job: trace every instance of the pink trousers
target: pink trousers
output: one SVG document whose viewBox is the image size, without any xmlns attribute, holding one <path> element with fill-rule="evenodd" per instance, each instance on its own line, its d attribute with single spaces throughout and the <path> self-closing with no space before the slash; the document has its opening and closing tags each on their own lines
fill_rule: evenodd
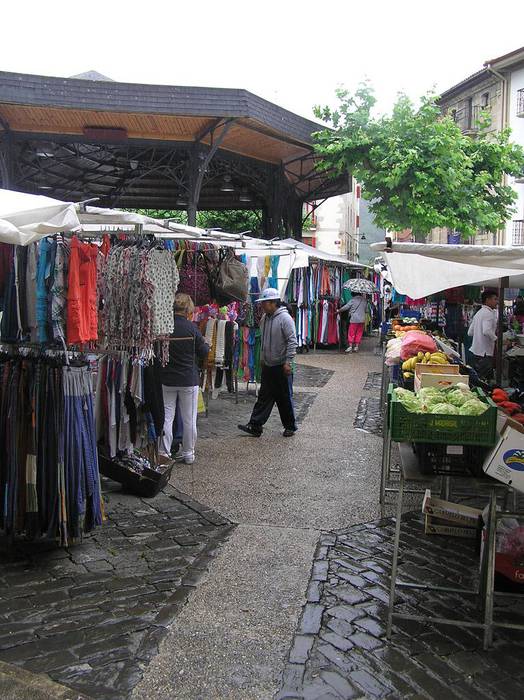
<svg viewBox="0 0 524 700">
<path fill-rule="evenodd" d="M 360 345 L 362 338 L 364 330 L 364 323 L 350 323 L 348 331 L 348 345 Z"/>
</svg>

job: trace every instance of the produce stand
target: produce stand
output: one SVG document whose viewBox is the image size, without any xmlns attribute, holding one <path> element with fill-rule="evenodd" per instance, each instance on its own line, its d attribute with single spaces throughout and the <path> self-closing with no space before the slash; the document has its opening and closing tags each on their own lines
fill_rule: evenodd
<svg viewBox="0 0 524 700">
<path fill-rule="evenodd" d="M 387 626 L 387 638 L 391 638 L 393 621 L 400 619 L 484 630 L 483 645 L 486 650 L 492 645 L 494 628 L 499 627 L 520 630 L 524 630 L 524 624 L 499 622 L 494 620 L 494 599 L 498 594 L 494 587 L 495 563 L 495 540 L 497 521 L 503 517 L 514 517 L 518 514 L 497 510 L 497 498 L 501 493 L 506 504 L 510 489 L 503 484 L 491 481 L 488 503 L 486 523 L 486 537 L 480 569 L 478 587 L 470 590 L 462 588 L 431 585 L 423 581 L 419 583 L 409 583 L 398 580 L 398 567 L 400 552 L 400 538 L 402 522 L 404 493 L 412 492 L 405 485 L 427 483 L 429 477 L 420 471 L 418 462 L 414 457 L 407 444 L 400 445 L 399 485 L 396 509 L 396 514 Z M 444 593 L 477 596 L 481 619 L 477 621 L 457 619 L 452 617 L 409 614 L 395 611 L 395 606 L 397 599 L 397 589 L 414 589 Z M 485 480 L 478 480 L 472 477 L 470 486 L 474 491 L 485 485 Z"/>
<path fill-rule="evenodd" d="M 426 381 L 421 383 L 416 359 L 405 365 L 409 356 L 395 345 L 394 336 L 405 338 L 401 327 L 392 329 L 385 348 L 381 403 L 384 412 L 380 496 L 380 503 L 384 504 L 388 493 L 397 493 L 396 516 L 388 612 L 387 637 L 391 636 L 396 618 L 482 630 L 484 648 L 491 646 L 496 627 L 524 630 L 524 620 L 498 621 L 494 619 L 494 603 L 498 595 L 506 595 L 495 590 L 495 572 L 500 575 L 498 525 L 503 518 L 521 520 L 515 489 L 498 476 L 497 481 L 483 473 L 499 446 L 500 419 L 515 410 L 512 393 L 503 400 L 482 383 L 474 371 L 446 347 L 447 341 L 435 340 L 439 349 L 444 349 L 449 362 L 459 366 L 458 371 L 463 377 L 452 376 L 457 370 L 427 380 L 429 369 L 422 368 Z M 472 497 L 485 507 L 483 512 L 484 530 L 478 584 L 466 590 L 448 579 L 438 586 L 420 571 L 422 580 L 407 583 L 399 580 L 400 543 L 405 493 L 420 494 L 421 500 L 428 483 L 432 483 L 443 498 L 458 508 L 463 506 L 450 502 L 451 493 L 461 491 L 460 497 Z M 486 249 L 475 246 L 435 246 L 388 243 L 374 244 L 374 248 L 381 251 L 394 289 L 412 299 L 420 299 L 447 289 L 464 285 L 484 286 L 490 288 L 524 287 L 524 249 Z M 453 617 L 454 604 L 449 602 L 449 614 L 441 607 L 435 614 L 418 615 L 399 609 L 397 590 L 410 588 L 422 591 L 436 591 L 441 594 L 475 596 L 481 613 L 466 620 Z M 446 536 L 468 537 L 472 545 L 482 535 L 473 529 L 453 527 L 450 519 L 428 516 L 424 536 L 435 538 Z M 467 401 L 474 400 L 478 416 L 457 402 L 454 407 L 425 403 L 430 394 L 417 391 L 432 389 L 443 392 L 443 403 L 452 403 L 451 394 L 463 391 Z M 501 377 L 502 341 L 498 345 L 497 380 Z M 393 442 L 399 458 L 392 459 Z M 477 402 L 483 402 L 484 408 L 478 409 Z M 425 327 L 427 335 L 431 335 L 430 326 Z"/>
</svg>

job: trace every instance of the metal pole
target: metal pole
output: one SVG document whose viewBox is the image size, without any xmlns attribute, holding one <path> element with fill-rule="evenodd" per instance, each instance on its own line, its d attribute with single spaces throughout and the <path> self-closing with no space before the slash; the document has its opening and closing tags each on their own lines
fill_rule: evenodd
<svg viewBox="0 0 524 700">
<path fill-rule="evenodd" d="M 500 386 L 502 378 L 502 368 L 503 346 L 503 333 L 504 311 L 505 307 L 504 298 L 504 290 L 509 287 L 509 277 L 500 278 L 499 287 L 498 325 L 498 329 L 497 334 L 498 338 L 496 352 L 496 383 Z"/>
<path fill-rule="evenodd" d="M 399 553 L 401 528 L 404 481 L 404 474 L 401 466 L 400 477 L 400 481 L 398 494 L 394 541 L 392 563 L 390 585 L 386 637 L 389 641 L 391 637 L 392 631 L 393 615 L 395 602 L 395 593 L 397 573 Z"/>
</svg>

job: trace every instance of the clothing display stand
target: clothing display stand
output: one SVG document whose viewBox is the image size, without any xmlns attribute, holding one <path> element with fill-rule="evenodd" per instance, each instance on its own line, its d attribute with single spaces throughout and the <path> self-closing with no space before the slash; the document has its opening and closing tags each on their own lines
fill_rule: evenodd
<svg viewBox="0 0 524 700">
<path fill-rule="evenodd" d="M 400 449 L 399 479 L 395 525 L 386 636 L 390 640 L 392 633 L 392 627 L 394 619 L 410 620 L 419 622 L 448 625 L 465 628 L 482 629 L 484 633 L 483 640 L 483 649 L 487 649 L 493 644 L 493 631 L 495 627 L 510 629 L 524 630 L 524 624 L 498 622 L 494 621 L 494 600 L 497 595 L 511 596 L 514 594 L 500 594 L 494 590 L 496 533 L 498 519 L 505 517 L 522 517 L 522 514 L 497 511 L 497 498 L 501 491 L 506 503 L 510 488 L 506 484 L 491 482 L 488 500 L 488 512 L 486 524 L 486 535 L 481 563 L 478 588 L 472 590 L 454 587 L 436 586 L 426 583 L 406 583 L 398 580 L 398 570 L 404 494 L 414 491 L 405 488 L 407 483 L 415 483 L 428 482 L 428 475 L 420 472 L 418 461 L 411 452 L 407 444 Z M 409 614 L 395 611 L 396 595 L 397 588 L 465 595 L 477 596 L 483 621 L 459 620 L 447 617 Z M 471 477 L 471 485 L 478 488 L 479 483 L 486 484 L 484 480 Z M 445 477 L 451 480 L 452 476 Z"/>
</svg>

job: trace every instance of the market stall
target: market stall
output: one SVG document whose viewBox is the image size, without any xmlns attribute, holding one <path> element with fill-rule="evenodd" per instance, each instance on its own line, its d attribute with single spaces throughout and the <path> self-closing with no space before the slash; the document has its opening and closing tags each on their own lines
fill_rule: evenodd
<svg viewBox="0 0 524 700">
<path fill-rule="evenodd" d="M 257 381 L 260 365 L 258 319 L 254 302 L 265 285 L 284 288 L 297 255 L 292 246 L 156 220 L 139 214 L 61 202 L 43 197 L 0 191 L 0 344 L 1 393 L 0 528 L 11 539 L 18 534 L 70 544 L 101 523 L 104 516 L 100 488 L 100 472 L 118 481 L 137 494 L 153 496 L 168 480 L 172 463 L 158 455 L 158 445 L 165 421 L 158 369 L 167 359 L 172 341 L 174 297 L 178 290 L 187 292 L 196 303 L 194 318 L 212 349 L 201 371 L 201 388 L 208 399 L 222 390 L 235 391 L 238 380 Z"/>
<path fill-rule="evenodd" d="M 405 319 L 398 316 L 392 319 L 385 352 L 384 439 L 381 485 L 381 502 L 388 492 L 397 492 L 397 512 L 387 634 L 391 633 L 394 618 L 401 617 L 445 624 L 478 627 L 483 630 L 485 648 L 492 644 L 493 630 L 497 625 L 518 629 L 524 629 L 522 622 L 503 623 L 494 621 L 495 574 L 505 576 L 513 583 L 520 582 L 518 563 L 524 545 L 517 493 L 524 490 L 518 478 L 524 452 L 524 434 L 518 422 L 509 418 L 513 413 L 518 419 L 523 410 L 523 397 L 515 387 L 510 394 L 484 384 L 439 325 L 420 318 Z M 440 500 L 426 494 L 422 507 L 425 514 L 425 532 L 428 536 L 443 535 L 475 539 L 479 537 L 483 543 L 478 590 L 470 591 L 437 588 L 425 581 L 410 586 L 447 593 L 478 595 L 482 613 L 480 621 L 457 620 L 453 615 L 411 616 L 398 608 L 396 590 L 406 585 L 398 581 L 399 548 L 404 493 L 423 493 L 428 481 L 440 483 Z M 523 267 L 524 249 L 480 249 L 475 246 L 422 246 L 410 244 L 375 244 L 387 268 L 387 276 L 394 290 L 415 299 L 422 299 L 443 290 L 466 285 L 501 288 L 504 302 L 503 288 L 524 284 Z M 483 512 L 452 501 L 457 479 L 466 485 L 468 495 L 487 505 Z M 391 464 L 393 444 L 398 452 L 394 483 Z M 503 345 L 501 341 L 498 359 L 500 364 Z"/>
<path fill-rule="evenodd" d="M 294 246 L 297 254 L 286 290 L 286 299 L 292 310 L 295 319 L 299 348 L 336 345 L 345 344 L 345 328 L 336 312 L 351 298 L 351 292 L 347 287 L 348 281 L 369 271 L 367 266 L 348 260 L 342 256 L 327 253 L 306 244 L 288 238 L 281 243 Z"/>
</svg>

